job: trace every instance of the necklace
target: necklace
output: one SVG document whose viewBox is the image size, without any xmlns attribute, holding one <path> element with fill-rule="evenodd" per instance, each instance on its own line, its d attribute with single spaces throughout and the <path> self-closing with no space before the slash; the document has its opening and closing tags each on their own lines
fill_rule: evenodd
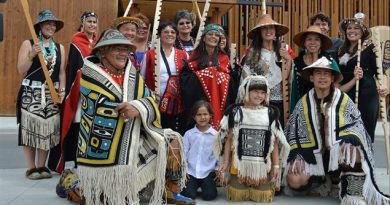
<svg viewBox="0 0 390 205">
<path fill-rule="evenodd" d="M 187 52 L 188 53 L 190 53 L 191 52 L 194 45 L 194 41 L 192 37 L 190 38 L 191 44 L 192 47 L 187 50 L 186 49 L 181 39 L 179 38 L 181 37 L 176 38 L 178 39 L 181 49 Z"/>
<path fill-rule="evenodd" d="M 38 41 L 41 48 L 45 63 L 47 66 L 49 70 L 49 72 L 53 72 L 52 71 L 56 63 L 56 59 L 57 57 L 55 49 L 55 44 L 51 37 L 49 40 L 49 46 L 50 47 L 46 48 L 43 43 L 42 35 L 39 35 L 39 37 Z"/>
<path fill-rule="evenodd" d="M 118 79 L 123 77 L 124 73 L 124 71 L 120 71 L 120 73 L 119 74 L 115 74 L 110 71 L 105 67 L 104 66 L 104 70 L 111 76 L 115 78 L 119 78 Z"/>
</svg>

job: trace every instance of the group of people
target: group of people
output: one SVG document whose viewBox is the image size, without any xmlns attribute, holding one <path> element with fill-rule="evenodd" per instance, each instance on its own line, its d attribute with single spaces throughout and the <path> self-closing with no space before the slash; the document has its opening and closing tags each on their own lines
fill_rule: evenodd
<svg viewBox="0 0 390 205">
<path fill-rule="evenodd" d="M 69 54 L 66 61 L 64 47 L 53 40 L 53 35 L 63 27 L 63 23 L 48 10 L 41 11 L 34 26 L 39 40 L 35 45 L 30 39 L 23 42 L 18 55 L 18 71 L 25 75 L 18 95 L 17 116 L 19 127 L 19 144 L 23 149 L 27 165 L 26 177 L 33 180 L 52 177 L 50 170 L 63 174 L 56 191 L 58 195 L 84 204 L 131 204 L 143 202 L 159 204 L 163 201 L 176 204 L 195 204 L 195 198 L 200 195 L 205 201 L 217 198 L 217 186 L 226 186 L 227 200 L 235 201 L 272 202 L 276 192 L 281 191 L 290 196 L 312 194 L 327 196 L 337 192 L 343 204 L 373 204 L 390 203 L 390 198 L 379 190 L 374 177 L 372 141 L 374 141 L 379 96 L 386 96 L 388 92 L 385 87 L 377 87 L 375 83 L 376 68 L 374 46 L 370 41 L 371 32 L 360 19 L 353 18 L 340 21 L 340 30 L 346 41 L 329 37 L 330 18 L 321 12 L 310 19 L 311 26 L 294 36 L 293 42 L 301 48 L 297 56 L 281 37 L 290 31 L 287 27 L 275 21 L 267 14 L 261 15 L 259 23 L 247 34 L 251 42 L 241 61 L 231 55 L 226 33 L 220 25 L 212 23 L 205 26 L 198 45 L 191 35 L 194 25 L 192 14 L 185 10 L 177 11 L 174 21 L 162 21 L 158 26 L 157 32 L 160 48 L 150 44 L 150 20 L 142 14 L 114 19 L 112 27 L 97 35 L 98 16 L 92 12 L 84 12 L 80 20 L 81 26 L 72 39 Z M 38 53 L 42 53 L 62 104 L 54 104 L 38 58 Z M 356 81 L 360 81 L 359 100 L 370 96 L 371 102 L 354 104 Z M 75 161 L 75 171 L 65 170 L 65 161 Z M 356 63 L 359 38 L 362 42 L 359 67 Z M 285 86 L 290 87 L 291 92 L 286 94 Z M 46 161 L 50 149 L 50 155 L 46 168 Z"/>
</svg>

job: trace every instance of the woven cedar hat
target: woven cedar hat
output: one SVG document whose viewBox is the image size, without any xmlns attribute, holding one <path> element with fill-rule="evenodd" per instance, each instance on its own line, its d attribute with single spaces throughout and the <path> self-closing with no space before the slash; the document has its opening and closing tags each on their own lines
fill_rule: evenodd
<svg viewBox="0 0 390 205">
<path fill-rule="evenodd" d="M 305 31 L 303 31 L 299 33 L 294 36 L 293 40 L 295 44 L 302 48 L 304 48 L 304 42 L 307 35 L 307 34 L 312 33 L 318 34 L 320 36 L 321 40 L 321 50 L 324 51 L 328 50 L 329 49 L 333 46 L 332 40 L 326 35 L 322 34 L 320 27 L 313 25 L 312 25 Z"/>
<path fill-rule="evenodd" d="M 349 24 L 353 23 L 360 26 L 361 30 L 363 31 L 362 35 L 362 39 L 364 40 L 368 39 L 371 35 L 371 31 L 366 25 L 365 26 L 361 20 L 354 18 L 343 19 L 339 24 L 339 29 L 341 33 L 345 36 L 346 35 L 346 31 Z"/>
<path fill-rule="evenodd" d="M 40 29 L 40 24 L 47 21 L 52 21 L 56 22 L 56 32 L 63 28 L 64 24 L 64 22 L 53 15 L 53 13 L 49 10 L 44 10 L 40 12 L 34 25 L 34 28 L 37 33 Z"/>
<path fill-rule="evenodd" d="M 91 52 L 94 54 L 95 53 L 101 48 L 103 47 L 117 45 L 122 45 L 127 46 L 131 48 L 131 50 L 135 50 L 136 48 L 134 44 L 133 44 L 117 30 L 113 29 L 110 29 L 106 30 L 100 39 L 95 45 Z"/>
<path fill-rule="evenodd" d="M 248 38 L 252 39 L 255 38 L 256 31 L 261 29 L 260 28 L 262 27 L 271 25 L 275 26 L 276 34 L 275 32 L 276 37 L 279 37 L 284 35 L 289 32 L 289 28 L 283 25 L 278 23 L 272 19 L 272 17 L 268 14 L 264 14 L 260 16 L 260 20 L 258 24 L 247 34 Z"/>
<path fill-rule="evenodd" d="M 312 64 L 304 68 L 303 69 L 300 73 L 302 78 L 308 81 L 310 81 L 310 75 L 312 75 L 313 69 L 318 68 L 328 69 L 332 71 L 332 72 L 335 77 L 335 82 L 340 82 L 342 79 L 343 78 L 339 68 L 335 62 L 334 61 L 330 61 L 329 59 L 325 57 L 322 57 L 320 58 Z"/>
<path fill-rule="evenodd" d="M 117 29 L 124 24 L 130 23 L 134 23 L 138 28 L 141 23 L 142 25 L 142 20 L 136 17 L 131 17 L 127 16 L 125 17 L 119 17 L 113 20 L 113 27 Z"/>
</svg>

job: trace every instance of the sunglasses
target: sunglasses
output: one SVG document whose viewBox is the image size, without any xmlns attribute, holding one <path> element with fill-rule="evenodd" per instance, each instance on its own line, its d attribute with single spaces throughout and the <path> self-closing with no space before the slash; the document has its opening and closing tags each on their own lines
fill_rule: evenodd
<svg viewBox="0 0 390 205">
<path fill-rule="evenodd" d="M 187 25 L 192 23 L 189 21 L 185 21 L 187 22 L 180 22 L 179 25 L 185 25 L 186 24 Z"/>
</svg>

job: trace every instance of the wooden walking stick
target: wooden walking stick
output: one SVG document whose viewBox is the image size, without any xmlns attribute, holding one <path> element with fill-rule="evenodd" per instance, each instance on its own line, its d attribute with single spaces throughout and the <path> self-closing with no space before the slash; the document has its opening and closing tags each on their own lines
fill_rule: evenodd
<svg viewBox="0 0 390 205">
<path fill-rule="evenodd" d="M 201 19 L 200 20 L 199 28 L 197 34 L 194 47 L 196 48 L 198 45 L 200 41 L 200 39 L 202 35 L 205 25 L 205 23 L 207 16 L 210 5 L 211 0 L 206 0 L 204 8 Z"/>
<path fill-rule="evenodd" d="M 132 5 L 133 1 L 134 0 L 130 0 L 127 7 L 125 12 L 123 16 L 124 17 L 126 17 L 128 14 Z"/>
<path fill-rule="evenodd" d="M 357 58 L 357 62 L 356 66 L 359 67 L 360 67 L 361 50 L 361 39 L 359 39 L 358 42 Z M 359 79 L 356 81 L 355 92 L 355 104 L 358 105 L 359 91 L 359 84 L 360 80 Z"/>
<path fill-rule="evenodd" d="M 383 124 L 385 142 L 387 161 L 387 174 L 390 175 L 390 145 L 389 126 L 387 121 L 386 106 L 386 101 L 385 97 L 379 96 L 379 105 L 380 118 Z M 379 88 L 384 85 L 384 75 L 382 65 L 382 55 L 383 57 L 380 41 L 381 38 L 379 29 L 373 29 L 372 31 L 372 35 L 375 47 L 376 47 L 376 55 L 377 77 L 377 85 Z"/>
<path fill-rule="evenodd" d="M 40 52 L 37 54 L 47 83 L 49 88 L 51 97 L 52 99 L 55 104 L 60 104 L 61 102 L 58 95 L 56 91 L 52 80 L 48 71 L 48 69 L 45 63 L 44 58 L 42 54 L 42 52 Z M 22 5 L 23 9 L 27 22 L 28 27 L 30 31 L 34 44 L 39 42 L 32 22 L 30 13 L 29 9 L 29 5 L 27 0 L 21 0 Z"/>
</svg>

